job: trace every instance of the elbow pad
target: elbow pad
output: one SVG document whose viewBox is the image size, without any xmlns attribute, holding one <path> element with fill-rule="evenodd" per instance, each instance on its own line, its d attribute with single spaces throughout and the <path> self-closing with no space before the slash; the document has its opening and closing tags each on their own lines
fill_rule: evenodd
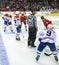
<svg viewBox="0 0 59 65">
<path fill-rule="evenodd" d="M 43 40 L 41 39 L 43 38 L 38 38 L 39 41 Z"/>
</svg>

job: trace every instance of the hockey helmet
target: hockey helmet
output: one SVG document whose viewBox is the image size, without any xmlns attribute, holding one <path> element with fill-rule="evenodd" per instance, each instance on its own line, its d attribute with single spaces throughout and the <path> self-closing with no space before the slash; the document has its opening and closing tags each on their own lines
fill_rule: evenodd
<svg viewBox="0 0 59 65">
<path fill-rule="evenodd" d="M 41 16 L 41 19 L 44 19 L 44 16 Z"/>
<path fill-rule="evenodd" d="M 54 28 L 52 24 L 50 24 L 46 27 L 49 29 L 53 29 Z"/>
<path fill-rule="evenodd" d="M 7 12 L 6 14 L 3 15 L 8 16 Z"/>
</svg>

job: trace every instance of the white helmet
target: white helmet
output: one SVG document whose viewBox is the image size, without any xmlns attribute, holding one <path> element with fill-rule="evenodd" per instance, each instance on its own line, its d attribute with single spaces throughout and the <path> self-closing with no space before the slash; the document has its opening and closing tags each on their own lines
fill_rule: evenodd
<svg viewBox="0 0 59 65">
<path fill-rule="evenodd" d="M 46 27 L 49 29 L 53 29 L 54 28 L 52 24 L 50 24 Z"/>
</svg>

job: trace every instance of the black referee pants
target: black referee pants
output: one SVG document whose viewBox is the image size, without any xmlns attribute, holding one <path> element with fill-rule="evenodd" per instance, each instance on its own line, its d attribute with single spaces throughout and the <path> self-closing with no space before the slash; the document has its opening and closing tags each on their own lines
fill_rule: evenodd
<svg viewBox="0 0 59 65">
<path fill-rule="evenodd" d="M 28 40 L 28 47 L 29 45 L 34 46 L 35 38 L 36 40 L 36 35 L 37 31 L 35 27 L 31 27 L 30 29 L 29 27 L 28 35 L 29 33 Z"/>
</svg>

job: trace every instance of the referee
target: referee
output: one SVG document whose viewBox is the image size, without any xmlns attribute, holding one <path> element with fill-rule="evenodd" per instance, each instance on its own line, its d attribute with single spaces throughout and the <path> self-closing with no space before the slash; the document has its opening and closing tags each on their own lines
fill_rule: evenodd
<svg viewBox="0 0 59 65">
<path fill-rule="evenodd" d="M 31 10 L 30 9 L 31 13 L 28 17 L 27 21 L 28 27 L 28 46 L 35 47 L 36 47 L 34 43 L 36 38 L 37 30 L 37 19 L 35 15 L 35 13 L 36 11 L 32 9 Z"/>
</svg>

